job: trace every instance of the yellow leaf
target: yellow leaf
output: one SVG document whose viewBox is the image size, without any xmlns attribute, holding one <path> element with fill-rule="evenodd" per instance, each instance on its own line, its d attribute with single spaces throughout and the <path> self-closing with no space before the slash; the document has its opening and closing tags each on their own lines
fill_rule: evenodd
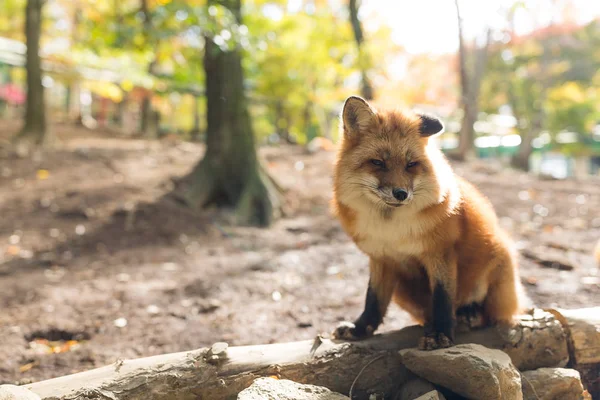
<svg viewBox="0 0 600 400">
<path fill-rule="evenodd" d="M 38 361 L 34 361 L 23 365 L 19 367 L 19 371 L 22 373 L 24 373 L 30 370 L 34 367 L 38 365 L 39 363 Z"/>
<path fill-rule="evenodd" d="M 19 248 L 21 247 L 14 245 L 12 245 L 7 248 L 6 253 L 9 255 L 14 256 L 19 254 L 21 249 Z"/>
<path fill-rule="evenodd" d="M 134 86 L 132 82 L 131 81 L 126 79 L 122 82 L 121 83 L 121 87 L 124 91 L 129 92 L 133 89 Z"/>
<path fill-rule="evenodd" d="M 49 171 L 45 169 L 41 169 L 37 171 L 36 175 L 38 180 L 45 180 L 49 178 Z"/>
</svg>

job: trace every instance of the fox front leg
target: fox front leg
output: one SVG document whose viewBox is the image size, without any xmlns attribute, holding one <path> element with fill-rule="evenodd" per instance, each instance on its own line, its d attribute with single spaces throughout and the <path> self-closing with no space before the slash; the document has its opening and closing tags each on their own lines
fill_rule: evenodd
<svg viewBox="0 0 600 400">
<path fill-rule="evenodd" d="M 365 304 L 364 309 L 360 316 L 353 322 L 342 322 L 335 330 L 332 334 L 334 339 L 345 340 L 358 340 L 363 339 L 372 335 L 382 322 L 390 302 L 395 284 L 395 280 L 393 276 L 386 276 L 390 273 L 384 269 L 383 265 L 371 261 L 370 267 L 371 274 L 365 300 Z"/>
<path fill-rule="evenodd" d="M 454 304 L 456 293 L 456 263 L 452 260 L 444 262 L 435 261 L 425 264 L 430 278 L 430 286 L 432 295 L 431 302 L 431 308 L 424 329 L 424 335 L 419 342 L 419 349 L 424 350 L 430 350 L 450 347 L 454 345 L 454 334 L 456 322 Z"/>
</svg>

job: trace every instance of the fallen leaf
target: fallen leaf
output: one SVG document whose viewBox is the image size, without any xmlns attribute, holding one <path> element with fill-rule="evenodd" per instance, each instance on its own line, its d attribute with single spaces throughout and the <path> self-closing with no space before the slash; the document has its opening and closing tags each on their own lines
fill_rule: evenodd
<svg viewBox="0 0 600 400">
<path fill-rule="evenodd" d="M 50 174 L 48 170 L 44 169 L 39 169 L 36 174 L 37 179 L 40 180 L 44 180 L 48 179 Z"/>
<path fill-rule="evenodd" d="M 39 364 L 39 362 L 38 361 L 34 361 L 23 365 L 19 367 L 19 372 L 24 373 L 30 370 Z"/>
<path fill-rule="evenodd" d="M 524 283 L 531 286 L 537 286 L 538 281 L 537 278 L 533 277 L 528 277 L 524 278 Z"/>
<path fill-rule="evenodd" d="M 19 246 L 13 245 L 9 245 L 6 251 L 6 253 L 9 255 L 15 256 L 19 254 L 21 250 Z"/>
</svg>

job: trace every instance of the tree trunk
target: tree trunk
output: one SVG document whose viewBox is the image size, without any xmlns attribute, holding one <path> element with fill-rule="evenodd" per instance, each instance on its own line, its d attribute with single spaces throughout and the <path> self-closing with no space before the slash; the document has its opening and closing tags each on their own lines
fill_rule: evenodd
<svg viewBox="0 0 600 400">
<path fill-rule="evenodd" d="M 532 142 L 536 135 L 530 130 L 520 133 L 521 139 L 521 143 L 517 152 L 512 156 L 511 161 L 511 167 L 524 171 L 529 171 L 529 159 L 532 152 L 533 148 Z"/>
<path fill-rule="evenodd" d="M 275 108 L 275 120 L 276 130 L 277 134 L 282 141 L 286 143 L 295 143 L 291 138 L 289 128 L 290 130 L 290 119 L 286 112 L 284 108 L 283 101 L 277 100 Z"/>
<path fill-rule="evenodd" d="M 140 123 L 140 128 L 141 132 L 145 137 L 150 139 L 154 139 L 158 137 L 158 127 L 156 121 L 156 117 L 155 112 L 152 108 L 151 104 L 152 92 L 147 93 L 142 100 L 141 108 Z"/>
<path fill-rule="evenodd" d="M 125 42 L 126 36 L 123 31 L 124 22 L 124 18 L 123 14 L 121 10 L 121 0 L 113 0 L 113 7 L 115 15 L 114 16 L 116 27 L 116 34 L 115 47 L 119 48 L 123 46 L 124 42 Z M 144 7 L 144 5 L 141 6 Z"/>
<path fill-rule="evenodd" d="M 541 104 L 541 100 L 539 100 L 538 108 L 529 126 L 526 127 L 526 130 L 521 129 L 520 132 L 521 142 L 518 151 L 511 159 L 511 166 L 522 171 L 529 171 L 529 159 L 533 149 L 533 141 L 541 132 L 543 128 L 544 116 L 544 112 Z M 518 100 L 514 94 L 509 94 L 509 99 L 512 109 L 516 110 Z M 514 116 L 520 121 L 521 114 L 517 111 L 513 111 Z"/>
<path fill-rule="evenodd" d="M 127 107 L 128 97 L 128 93 L 124 92 L 122 98 L 120 102 L 116 104 L 116 109 L 114 121 L 120 134 L 125 134 L 125 115 Z"/>
<path fill-rule="evenodd" d="M 39 54 L 39 50 L 41 31 L 43 0 L 27 0 L 26 13 L 25 30 L 27 47 L 26 60 L 27 84 L 27 92 L 25 122 L 21 132 L 17 135 L 17 140 L 21 142 L 26 142 L 34 146 L 43 144 L 46 133 L 46 118 L 45 113 L 44 90 L 42 82 L 41 60 Z"/>
<path fill-rule="evenodd" d="M 314 126 L 312 116 L 313 115 L 312 110 L 313 106 L 312 101 L 308 100 L 305 104 L 302 115 L 302 124 L 303 128 L 306 138 L 306 143 L 308 143 L 313 139 L 319 135 L 318 129 Z"/>
<path fill-rule="evenodd" d="M 191 133 L 191 138 L 194 140 L 199 140 L 201 132 L 200 125 L 200 100 L 199 96 L 195 95 L 194 96 L 193 123 L 193 127 Z"/>
<path fill-rule="evenodd" d="M 43 399 L 61 400 L 87 398 L 132 400 L 189 399 L 234 399 L 239 392 L 250 385 L 256 377 L 275 376 L 299 382 L 323 386 L 340 393 L 348 393 L 353 385 L 353 399 L 369 399 L 369 393 L 393 393 L 412 376 L 402 364 L 399 350 L 415 347 L 423 331 L 421 327 L 413 326 L 397 331 L 378 335 L 363 341 L 346 343 L 317 337 L 313 340 L 265 345 L 230 347 L 214 344 L 212 348 L 125 361 L 90 371 L 31 384 L 26 386 Z M 457 344 L 475 343 L 506 352 L 519 370 L 524 371 L 547 367 L 563 367 L 570 363 L 571 367 L 597 368 L 600 364 L 598 349 L 600 337 L 600 307 L 580 310 L 551 310 L 547 312 L 537 309 L 531 314 L 522 316 L 519 325 L 509 332 L 494 327 L 457 334 Z M 584 382 L 589 389 L 594 389 L 593 382 Z"/>
<path fill-rule="evenodd" d="M 206 76 L 207 120 L 206 152 L 204 157 L 190 174 L 191 185 L 185 197 L 188 203 L 194 206 L 203 207 L 211 203 L 221 206 L 232 206 L 236 208 L 236 219 L 238 223 L 264 226 L 269 224 L 274 216 L 279 213 L 279 204 L 278 193 L 262 169 L 258 160 L 254 140 L 254 136 L 243 85 L 244 80 L 241 59 L 241 53 L 238 48 L 225 51 L 212 41 L 211 37 L 206 37 L 204 64 Z M 210 0 L 208 6 L 217 4 L 228 8 L 241 24 L 241 0 Z"/>
<path fill-rule="evenodd" d="M 65 91 L 64 109 L 65 117 L 65 121 L 68 121 L 69 117 L 70 110 L 72 98 L 72 86 L 71 84 L 67 84 Z"/>
<path fill-rule="evenodd" d="M 451 157 L 457 160 L 464 161 L 475 156 L 475 149 L 474 144 L 475 136 L 474 125 L 478 118 L 479 108 L 479 95 L 481 83 L 487 60 L 489 45 L 491 41 L 491 30 L 488 29 L 486 35 L 486 41 L 483 47 L 479 48 L 474 48 L 475 64 L 470 72 L 467 63 L 467 51 L 464 42 L 463 22 L 460 10 L 459 1 L 455 0 L 455 4 L 457 16 L 459 47 L 458 53 L 459 65 L 459 72 L 461 92 L 461 107 L 463 111 L 463 117 L 459 137 L 459 146 L 456 152 L 451 153 Z"/>
<path fill-rule="evenodd" d="M 71 83 L 68 88 L 69 94 L 69 101 L 67 113 L 67 120 L 72 123 L 78 121 L 81 115 L 80 92 L 80 88 L 78 83 Z"/>
<path fill-rule="evenodd" d="M 155 122 L 155 116 L 153 111 L 151 102 L 153 93 L 149 90 L 145 95 L 142 101 L 141 108 L 141 121 L 140 128 L 142 135 L 148 138 L 153 139 L 158 137 L 158 128 Z M 154 49 L 158 49 L 158 44 L 152 41 L 153 26 L 152 19 L 152 15 L 149 8 L 148 0 L 141 0 L 140 7 L 140 11 L 144 18 L 143 24 L 144 30 L 144 34 L 146 45 Z M 156 54 L 148 67 L 148 74 L 154 74 L 157 62 Z"/>
<path fill-rule="evenodd" d="M 461 128 L 459 134 L 459 144 L 457 153 L 453 155 L 453 159 L 461 161 L 465 161 L 474 158 L 475 154 L 474 140 L 475 136 L 474 125 L 477 120 L 478 112 L 478 108 L 473 100 L 466 100 L 463 104 L 463 116 L 461 124 Z"/>
<path fill-rule="evenodd" d="M 372 100 L 374 97 L 374 90 L 371 82 L 368 76 L 367 66 L 369 63 L 368 55 L 365 51 L 363 46 L 364 40 L 364 36 L 362 26 L 358 15 L 359 7 L 358 0 L 349 0 L 349 10 L 350 20 L 353 30 L 359 56 L 359 61 L 361 72 L 361 96 L 367 100 Z"/>
</svg>

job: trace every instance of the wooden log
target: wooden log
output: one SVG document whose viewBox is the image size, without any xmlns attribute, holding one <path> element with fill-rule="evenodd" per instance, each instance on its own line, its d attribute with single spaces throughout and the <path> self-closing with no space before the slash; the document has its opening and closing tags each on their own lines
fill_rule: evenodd
<svg viewBox="0 0 600 400">
<path fill-rule="evenodd" d="M 590 393 L 594 399 L 600 398 L 600 307 L 589 308 L 570 310 L 561 309 L 549 310 L 561 323 L 567 335 L 567 343 L 570 355 L 569 367 L 575 368 L 580 372 L 584 386 Z"/>
<path fill-rule="evenodd" d="M 412 326 L 398 331 L 382 334 L 360 342 L 343 342 L 320 338 L 296 342 L 266 345 L 231 347 L 216 345 L 211 348 L 124 361 L 101 368 L 31 384 L 27 387 L 44 399 L 60 400 L 91 399 L 149 399 L 181 400 L 186 399 L 235 399 L 238 392 L 249 386 L 255 378 L 266 376 L 276 376 L 298 382 L 322 386 L 347 395 L 353 386 L 353 399 L 367 399 L 370 393 L 392 393 L 408 379 L 409 375 L 398 354 L 398 350 L 414 347 L 422 333 L 422 327 Z M 475 343 L 505 351 L 519 369 L 526 370 L 547 367 L 565 366 L 569 359 L 566 335 L 560 322 L 548 311 L 536 310 L 530 314 L 521 317 L 519 326 L 509 331 L 495 327 L 457 334 L 457 343 Z"/>
</svg>

